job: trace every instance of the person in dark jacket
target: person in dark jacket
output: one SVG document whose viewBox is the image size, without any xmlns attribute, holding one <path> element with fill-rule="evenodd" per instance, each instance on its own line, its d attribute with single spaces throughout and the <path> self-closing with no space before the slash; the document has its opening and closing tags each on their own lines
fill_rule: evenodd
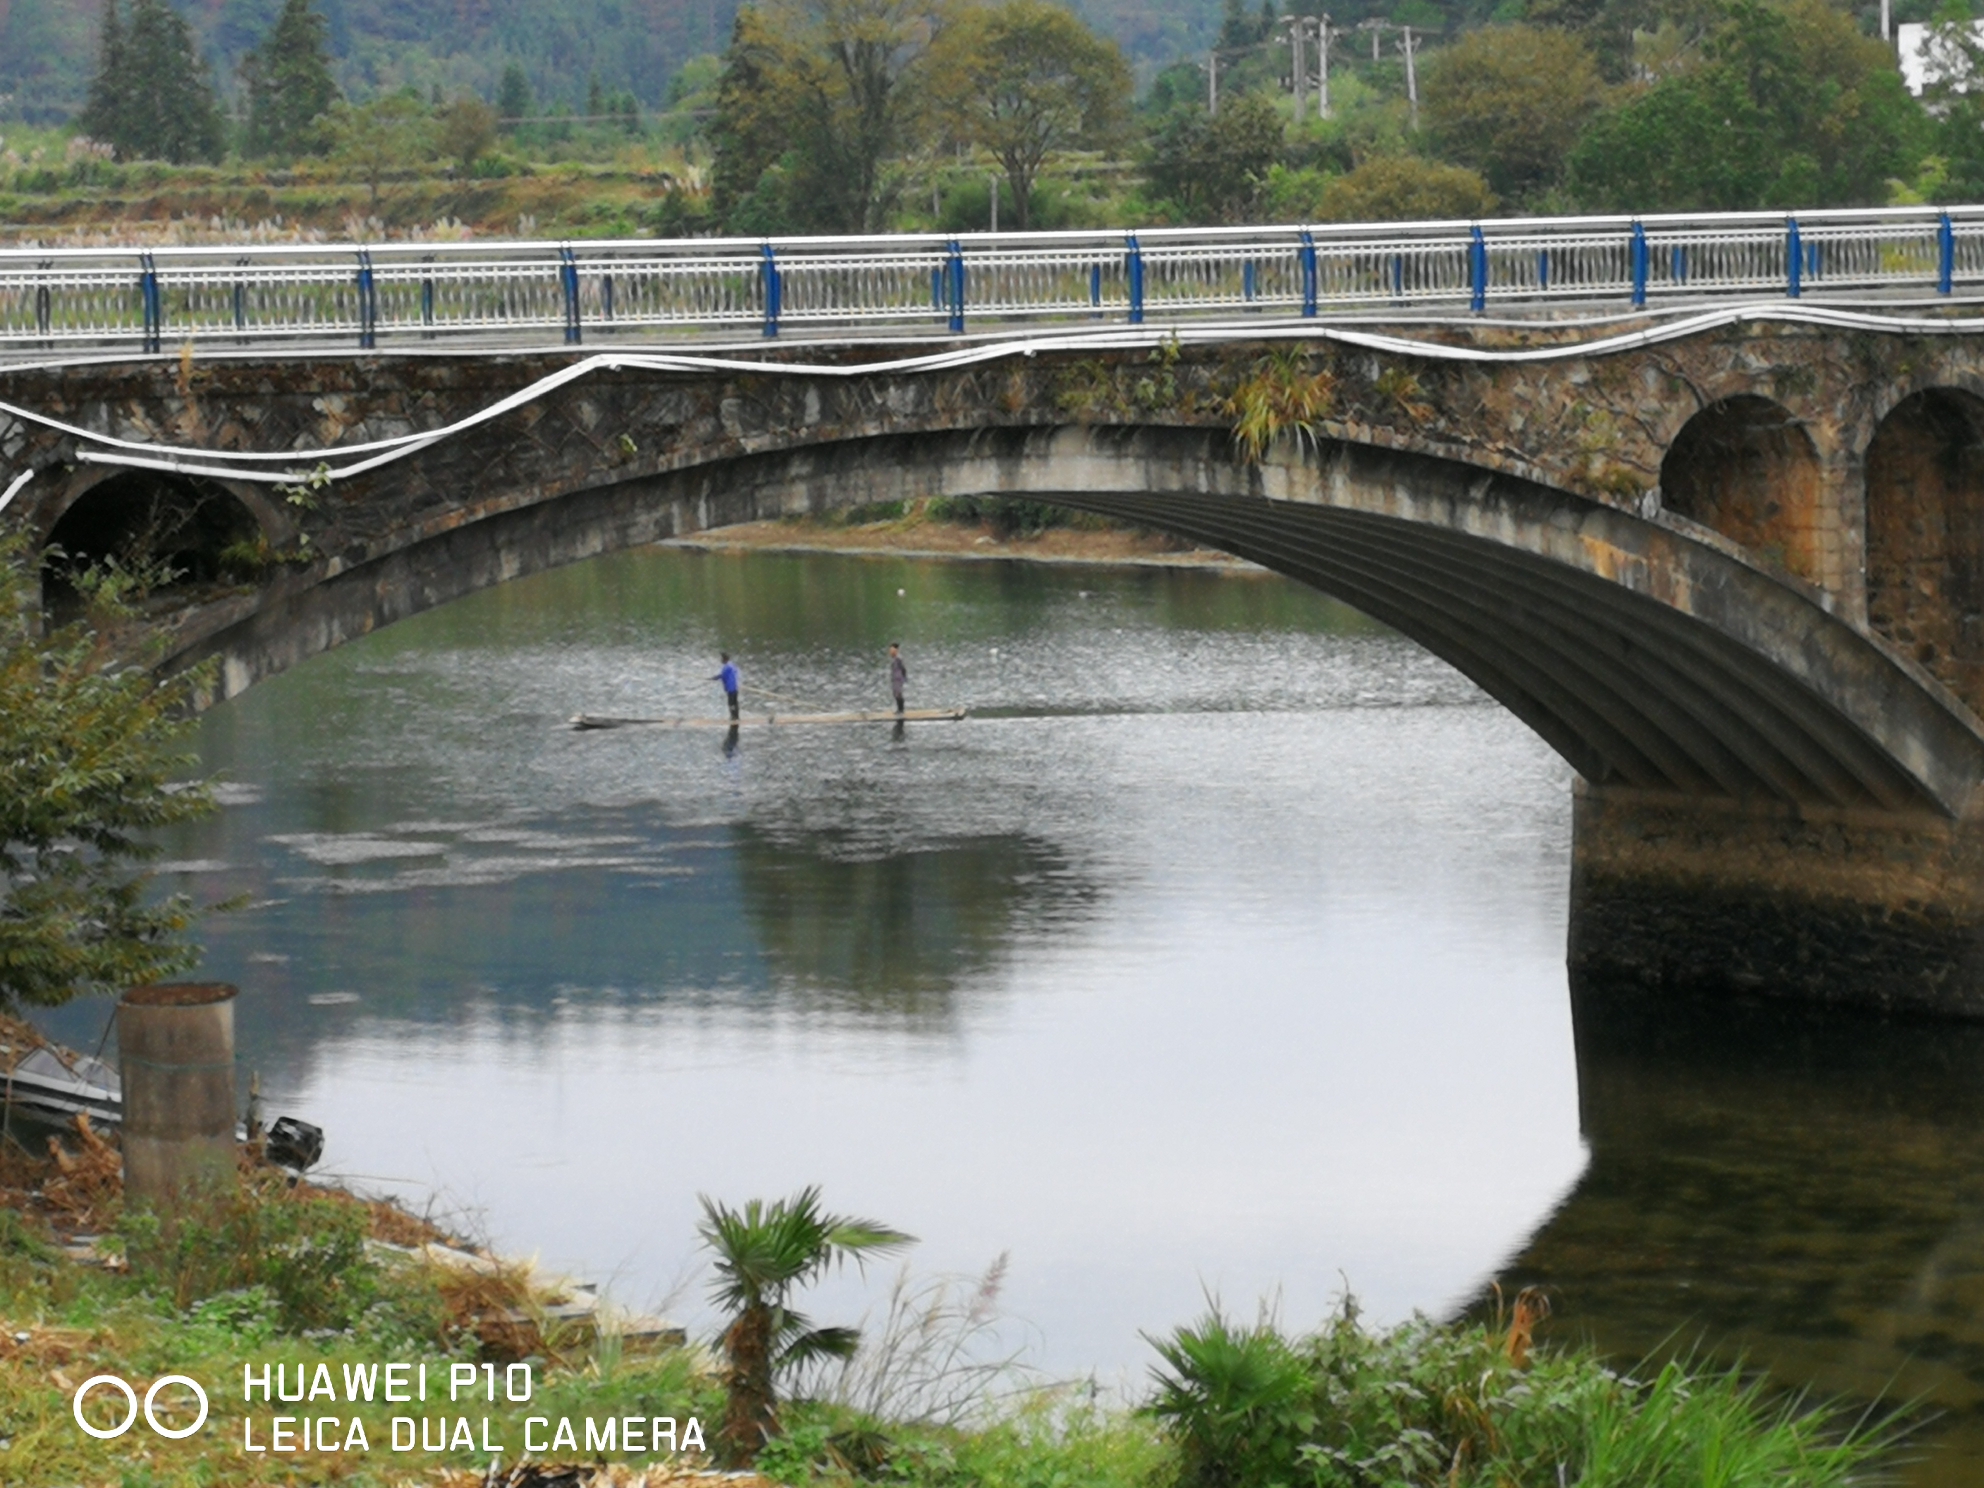
<svg viewBox="0 0 1984 1488">
<path fill-rule="evenodd" d="M 896 713 L 900 715 L 904 712 L 907 675 L 906 666 L 902 658 L 899 643 L 892 643 L 889 648 L 890 668 L 890 686 Z"/>
</svg>

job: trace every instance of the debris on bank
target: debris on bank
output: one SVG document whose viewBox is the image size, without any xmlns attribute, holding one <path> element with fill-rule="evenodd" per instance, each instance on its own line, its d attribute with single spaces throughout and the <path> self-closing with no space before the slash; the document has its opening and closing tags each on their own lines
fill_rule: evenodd
<svg viewBox="0 0 1984 1488">
<path fill-rule="evenodd" d="M 657 1351 L 686 1345 L 686 1330 L 667 1319 L 621 1312 L 601 1297 L 597 1284 L 540 1270 L 534 1261 L 500 1257 L 387 1198 L 370 1198 L 302 1176 L 323 1154 L 323 1132 L 311 1124 L 284 1116 L 262 1131 L 252 1106 L 240 1134 L 239 1164 L 244 1176 L 259 1172 L 300 1198 L 324 1199 L 364 1210 L 368 1251 L 429 1267 L 451 1315 L 494 1357 L 577 1360 L 609 1332 L 628 1351 Z M 123 1207 L 123 1164 L 117 1136 L 121 1109 L 117 1072 L 103 1061 L 51 1043 L 25 1022 L 0 1014 L 0 1206 L 38 1219 L 71 1261 L 118 1271 L 126 1264 L 118 1248 L 103 1244 Z"/>
</svg>

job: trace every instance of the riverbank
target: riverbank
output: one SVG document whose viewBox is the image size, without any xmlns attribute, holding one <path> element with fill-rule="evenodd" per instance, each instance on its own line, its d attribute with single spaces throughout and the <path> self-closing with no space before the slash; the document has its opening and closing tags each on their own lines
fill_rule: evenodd
<svg viewBox="0 0 1984 1488">
<path fill-rule="evenodd" d="M 366 1488 L 647 1488 L 718 1480 L 703 1449 L 723 1411 L 723 1380 L 713 1356 L 679 1338 L 644 1338 L 600 1312 L 584 1327 L 563 1320 L 557 1294 L 524 1265 L 444 1242 L 442 1229 L 401 1209 L 244 1166 L 239 1190 L 186 1214 L 174 1236 L 121 1213 L 116 1149 L 84 1124 L 41 1159 L 14 1141 L 0 1162 L 0 1480 L 154 1488 L 265 1488 L 302 1482 Z M 1716 1480 L 1730 1488 L 1847 1488 L 1892 1450 L 1889 1429 L 1774 1393 L 1742 1372 L 1668 1362 L 1629 1379 L 1587 1349 L 1551 1350 L 1531 1343 L 1543 1303 L 1529 1292 L 1493 1322 L 1366 1329 L 1351 1304 L 1303 1338 L 1213 1315 L 1157 1341 L 1156 1394 L 1135 1411 L 1100 1404 L 1089 1384 L 1040 1387 L 1021 1367 L 970 1362 L 970 1341 L 984 1318 L 938 1291 L 931 1307 L 894 1307 L 851 1370 L 812 1377 L 818 1399 L 791 1403 L 753 1473 L 721 1474 L 723 1488 L 887 1482 L 910 1488 L 1021 1488 L 1047 1482 L 1094 1488 L 1227 1488 L 1275 1481 L 1352 1488 L 1381 1483 L 1659 1488 Z"/>
<path fill-rule="evenodd" d="M 1193 570 L 1254 577 L 1270 571 L 1220 550 L 1192 546 L 1159 531 L 1119 526 L 1051 526 L 1028 532 L 1002 531 L 991 522 L 947 520 L 921 509 L 868 521 L 845 521 L 809 516 L 795 516 L 723 528 L 704 534 L 671 540 L 665 546 L 717 552 L 834 553 L 849 556 L 915 558 L 961 561 L 999 560 L 1051 564 L 1081 564 Z"/>
</svg>

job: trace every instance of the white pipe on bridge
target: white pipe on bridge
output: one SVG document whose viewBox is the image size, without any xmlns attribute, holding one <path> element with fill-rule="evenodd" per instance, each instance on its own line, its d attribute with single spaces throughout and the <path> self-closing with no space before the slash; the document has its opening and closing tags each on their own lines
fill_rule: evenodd
<svg viewBox="0 0 1984 1488">
<path fill-rule="evenodd" d="M 929 374 L 1011 358 L 1066 351 L 1148 350 L 1165 344 L 1198 345 L 1269 340 L 1326 341 L 1389 354 L 1474 363 L 1547 362 L 1620 353 L 1746 323 L 1782 323 L 1895 333 L 1946 335 L 1984 334 L 1984 320 L 1873 314 L 1817 304 L 1771 303 L 1721 308 L 1680 317 L 1661 325 L 1599 338 L 1531 348 L 1480 348 L 1351 329 L 1338 323 L 1301 320 L 1291 322 L 1122 327 L 1091 333 L 1019 337 L 928 355 L 859 364 L 812 363 L 686 354 L 598 354 L 583 358 L 455 422 L 431 431 L 339 447 L 271 452 L 229 451 L 146 443 L 109 436 L 2 401 L 0 412 L 77 439 L 82 462 L 278 485 L 317 483 L 353 478 L 478 427 L 598 372 L 629 370 L 674 373 L 733 373 L 834 378 Z M 368 456 L 332 469 L 329 460 Z M 243 468 L 280 462 L 281 470 Z"/>
</svg>

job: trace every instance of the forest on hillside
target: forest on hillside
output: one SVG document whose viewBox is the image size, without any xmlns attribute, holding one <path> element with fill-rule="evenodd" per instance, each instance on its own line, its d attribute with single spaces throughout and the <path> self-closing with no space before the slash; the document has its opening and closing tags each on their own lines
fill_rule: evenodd
<svg viewBox="0 0 1984 1488">
<path fill-rule="evenodd" d="M 535 98 L 579 112 L 594 74 L 608 90 L 630 92 L 646 107 L 660 107 L 679 68 L 693 57 L 721 52 L 730 34 L 739 0 L 321 0 L 338 81 L 346 93 L 361 97 L 410 85 L 424 92 L 473 90 L 493 100 L 503 72 L 513 62 L 525 67 Z M 92 70 L 103 0 L 0 0 L 0 122 L 61 123 L 81 109 Z M 1098 30 L 1118 41 L 1134 65 L 1145 72 L 1208 47 L 1220 28 L 1222 0 L 1082 0 L 1073 7 Z M 274 24 L 283 0 L 176 0 L 216 78 L 231 84 L 241 59 Z M 1429 0 L 1351 0 L 1349 20 L 1384 12 L 1437 28 L 1447 10 L 1460 17 L 1467 5 L 1444 7 Z"/>
<path fill-rule="evenodd" d="M 680 69 L 693 58 L 720 53 L 729 38 L 739 0 L 321 0 L 336 76 L 345 93 L 359 98 L 411 85 L 423 92 L 471 90 L 493 100 L 504 70 L 522 64 L 537 99 L 579 112 L 594 75 L 608 90 L 630 92 L 646 109 L 662 106 Z M 81 109 L 93 66 L 103 0 L 0 0 L 0 123 L 61 124 Z M 1117 42 L 1142 83 L 1169 62 L 1203 56 L 1219 37 L 1224 0 L 1073 0 L 1071 8 L 1099 33 Z M 1333 0 L 1332 4 L 1300 6 L 1306 14 L 1327 11 L 1342 28 L 1381 18 L 1447 39 L 1484 24 L 1528 19 L 1573 20 L 1632 12 L 1631 0 Z M 273 25 L 284 0 L 171 0 L 187 19 L 203 56 L 225 92 L 234 93 L 240 60 Z M 1939 0 L 1893 0 L 1896 20 L 1930 20 Z M 1855 19 L 1866 32 L 1874 29 L 1879 0 L 1854 0 Z"/>
</svg>

